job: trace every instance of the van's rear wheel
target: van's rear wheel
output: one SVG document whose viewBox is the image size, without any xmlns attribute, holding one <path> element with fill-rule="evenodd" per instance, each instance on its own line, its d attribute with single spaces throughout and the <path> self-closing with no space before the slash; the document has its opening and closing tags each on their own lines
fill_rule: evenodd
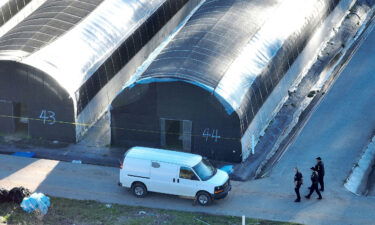
<svg viewBox="0 0 375 225">
<path fill-rule="evenodd" d="M 131 188 L 133 193 L 136 197 L 141 198 L 145 197 L 147 194 L 147 190 L 145 185 L 141 183 L 134 183 Z"/>
<path fill-rule="evenodd" d="M 212 202 L 212 198 L 210 194 L 206 192 L 205 192 L 201 191 L 203 192 L 198 192 L 196 198 L 196 202 L 197 200 L 199 204 L 203 206 L 206 206 L 211 204 Z"/>
</svg>

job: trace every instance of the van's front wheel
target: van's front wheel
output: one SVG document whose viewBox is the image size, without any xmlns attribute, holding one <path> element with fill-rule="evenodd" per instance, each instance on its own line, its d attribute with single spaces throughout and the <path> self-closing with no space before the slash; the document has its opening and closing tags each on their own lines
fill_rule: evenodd
<svg viewBox="0 0 375 225">
<path fill-rule="evenodd" d="M 198 192 L 196 196 L 196 200 L 200 205 L 205 206 L 210 205 L 212 202 L 212 198 L 210 194 L 206 192 L 205 192 L 201 191 L 203 192 Z"/>
<path fill-rule="evenodd" d="M 140 183 L 134 183 L 131 188 L 133 193 L 136 197 L 141 198 L 145 197 L 147 194 L 147 190 L 144 184 Z"/>
</svg>

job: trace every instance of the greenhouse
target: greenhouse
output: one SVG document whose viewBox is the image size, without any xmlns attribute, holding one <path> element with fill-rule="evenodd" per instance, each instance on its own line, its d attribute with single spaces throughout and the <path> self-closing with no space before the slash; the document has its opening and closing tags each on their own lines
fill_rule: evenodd
<svg viewBox="0 0 375 225">
<path fill-rule="evenodd" d="M 0 130 L 1 134 L 23 133 L 34 138 L 72 142 L 78 141 L 89 127 L 107 110 L 108 106 L 129 77 L 144 60 L 197 4 L 197 0 L 93 0 L 48 0 L 28 16 L 0 38 L 0 121 L 1 125 Z M 8 2 L 18 2 L 12 0 Z"/>
<path fill-rule="evenodd" d="M 232 0 L 207 1 L 200 7 L 183 28 L 161 52 L 143 73 L 134 78 L 132 83 L 127 83 L 111 105 L 111 125 L 112 145 L 129 147 L 137 145 L 152 147 L 159 147 L 200 154 L 211 159 L 235 162 L 241 162 L 251 154 L 252 143 L 260 137 L 263 128 L 268 123 L 269 111 L 263 108 L 270 95 L 282 93 L 286 94 L 290 86 L 283 82 L 284 76 L 305 46 L 311 35 L 337 4 L 339 0 L 285 0 L 244 1 Z M 276 109 L 278 102 L 272 103 L 271 108 Z"/>
</svg>

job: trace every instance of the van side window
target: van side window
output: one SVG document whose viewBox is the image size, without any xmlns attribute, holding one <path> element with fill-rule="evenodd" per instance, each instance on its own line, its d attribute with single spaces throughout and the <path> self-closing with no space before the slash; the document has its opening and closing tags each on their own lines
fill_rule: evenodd
<svg viewBox="0 0 375 225">
<path fill-rule="evenodd" d="M 181 166 L 180 171 L 179 177 L 183 179 L 195 180 L 199 180 L 195 174 L 192 170 L 191 168 L 186 167 L 182 167 Z"/>
<path fill-rule="evenodd" d="M 156 162 L 152 162 L 152 167 L 155 168 L 160 168 L 160 164 Z"/>
</svg>

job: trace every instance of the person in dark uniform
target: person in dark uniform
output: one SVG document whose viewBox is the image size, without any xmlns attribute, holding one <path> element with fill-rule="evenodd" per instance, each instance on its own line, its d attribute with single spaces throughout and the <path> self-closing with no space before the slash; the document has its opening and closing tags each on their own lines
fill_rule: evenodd
<svg viewBox="0 0 375 225">
<path fill-rule="evenodd" d="M 294 179 L 295 189 L 294 189 L 297 196 L 297 199 L 296 197 L 295 202 L 299 202 L 301 201 L 300 192 L 300 188 L 303 183 L 303 178 L 302 173 L 300 173 L 297 167 L 294 168 L 295 174 Z"/>
<path fill-rule="evenodd" d="M 310 193 L 304 197 L 308 198 L 306 199 L 309 199 L 314 191 L 316 191 L 316 193 L 317 193 L 319 197 L 316 199 L 322 199 L 321 193 L 320 192 L 318 188 L 319 179 L 318 174 L 315 168 L 316 167 L 312 167 L 310 168 L 312 171 L 311 180 L 312 184 L 310 188 Z"/>
<path fill-rule="evenodd" d="M 324 192 L 324 177 L 325 173 L 324 164 L 322 161 L 321 157 L 317 157 L 316 159 L 317 161 L 317 165 L 316 163 L 315 168 L 319 176 L 320 191 Z"/>
</svg>

